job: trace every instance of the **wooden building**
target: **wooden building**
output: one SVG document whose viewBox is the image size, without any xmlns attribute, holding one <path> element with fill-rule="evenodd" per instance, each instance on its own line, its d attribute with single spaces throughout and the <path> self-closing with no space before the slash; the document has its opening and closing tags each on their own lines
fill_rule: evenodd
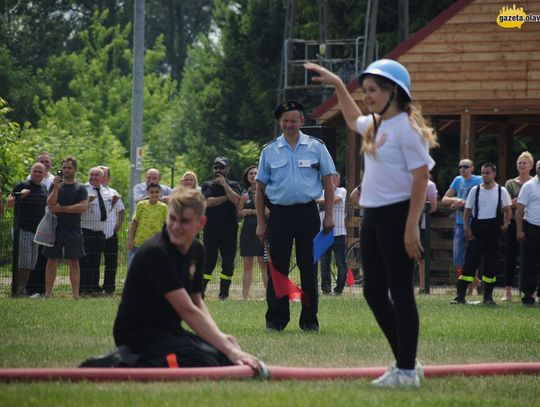
<svg viewBox="0 0 540 407">
<path fill-rule="evenodd" d="M 504 180 L 514 159 L 509 152 L 514 138 L 526 135 L 540 135 L 540 54 L 537 49 L 540 42 L 540 22 L 526 22 L 519 28 L 503 28 L 497 24 L 497 18 L 503 7 L 512 7 L 512 3 L 499 0 L 459 0 L 384 57 L 397 60 L 405 65 L 410 72 L 413 96 L 421 103 L 424 114 L 430 117 L 439 134 L 449 132 L 460 138 L 460 158 L 475 158 L 475 141 L 484 134 L 497 134 L 499 179 Z M 337 107 L 337 99 L 334 95 L 313 110 L 319 125 L 334 127 L 344 127 L 344 121 Z M 358 156 L 360 139 L 350 131 L 348 135 L 347 171 L 348 187 L 352 188 L 359 183 L 360 166 Z M 540 15 L 540 1 L 522 1 L 515 7 L 522 8 L 526 14 Z M 357 103 L 362 107 L 360 87 L 355 79 L 347 85 Z"/>
</svg>

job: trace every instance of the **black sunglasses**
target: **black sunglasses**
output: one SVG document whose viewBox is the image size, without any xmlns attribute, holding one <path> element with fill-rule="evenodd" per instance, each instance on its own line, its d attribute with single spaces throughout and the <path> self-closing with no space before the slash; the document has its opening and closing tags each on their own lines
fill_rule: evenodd
<svg viewBox="0 0 540 407">
<path fill-rule="evenodd" d="M 462 169 L 467 169 L 471 167 L 470 165 L 461 165 L 457 168 Z"/>
<path fill-rule="evenodd" d="M 213 168 L 215 170 L 222 170 L 226 168 L 225 166 L 219 165 L 214 165 Z"/>
</svg>

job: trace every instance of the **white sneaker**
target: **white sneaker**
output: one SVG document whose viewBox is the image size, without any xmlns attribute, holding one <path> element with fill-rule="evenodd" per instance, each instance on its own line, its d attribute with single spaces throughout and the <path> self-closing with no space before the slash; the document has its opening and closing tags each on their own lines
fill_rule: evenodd
<svg viewBox="0 0 540 407">
<path fill-rule="evenodd" d="M 404 370 L 393 367 L 390 367 L 383 375 L 376 379 L 371 382 L 374 386 L 381 387 L 387 387 L 394 388 L 398 387 L 403 388 L 419 388 L 420 384 L 420 380 L 417 372 L 413 370 L 413 375 L 407 374 Z"/>
<path fill-rule="evenodd" d="M 423 381 L 425 377 L 424 370 L 424 369 L 421 363 L 417 360 L 415 360 L 415 370 L 417 374 L 420 381 Z"/>
<path fill-rule="evenodd" d="M 394 371 L 397 370 L 394 363 L 380 376 L 376 379 L 372 380 L 371 383 L 376 386 L 378 386 L 390 376 L 393 375 Z"/>
<path fill-rule="evenodd" d="M 418 376 L 419 380 L 423 381 L 425 377 L 424 370 L 423 366 L 422 365 L 417 358 L 416 360 L 415 358 L 415 369 Z M 396 368 L 396 362 L 394 362 L 391 366 L 390 368 Z"/>
</svg>

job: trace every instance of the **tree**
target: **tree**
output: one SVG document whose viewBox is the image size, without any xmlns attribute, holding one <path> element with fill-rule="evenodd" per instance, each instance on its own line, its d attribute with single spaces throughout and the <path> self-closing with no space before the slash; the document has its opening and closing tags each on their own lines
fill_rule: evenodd
<svg viewBox="0 0 540 407">
<path fill-rule="evenodd" d="M 16 107 L 15 110 L 10 109 L 9 116 L 11 120 L 20 123 L 27 121 L 35 122 L 37 119 L 37 113 L 35 112 L 33 103 L 35 96 L 46 97 L 47 88 L 39 81 L 35 77 L 31 69 L 27 66 L 17 66 L 17 62 L 8 47 L 4 44 L 0 44 L 0 95 L 8 102 L 10 107 Z"/>
<path fill-rule="evenodd" d="M 93 7 L 98 8 L 102 6 L 116 8 L 120 2 L 115 0 L 97 1 L 55 1 L 51 0 L 35 1 L 24 1 L 17 0 L 3 2 L 0 11 L 0 18 L 2 25 L 0 32 L 0 58 L 4 63 L 0 69 L 1 83 L 0 93 L 10 102 L 10 106 L 14 109 L 12 113 L 13 118 L 21 124 L 28 120 L 34 125 L 37 119 L 37 115 L 33 108 L 32 100 L 34 96 L 44 97 L 43 88 L 40 81 L 35 75 L 37 70 L 45 67 L 48 63 L 50 57 L 63 51 L 68 52 L 76 51 L 80 48 L 77 33 L 91 24 Z M 61 88 L 52 88 L 55 94 L 61 93 Z"/>
<path fill-rule="evenodd" d="M 210 41 L 206 36 L 201 35 L 198 43 L 189 50 L 178 100 L 176 105 L 177 121 L 175 130 L 176 138 L 176 153 L 183 156 L 183 161 L 187 167 L 196 171 L 200 177 L 205 176 L 205 167 L 209 167 L 207 161 L 212 157 L 223 151 L 228 142 L 225 136 L 223 117 L 224 101 L 222 92 L 223 82 L 217 74 L 221 63 L 221 55 L 217 46 Z"/>
<path fill-rule="evenodd" d="M 158 37 L 163 36 L 163 42 L 165 46 L 166 55 L 160 68 L 160 72 L 170 74 L 175 81 L 181 79 L 188 48 L 197 40 L 200 33 L 207 33 L 211 27 L 213 0 L 146 0 L 146 38 L 149 43 L 155 42 Z"/>
<path fill-rule="evenodd" d="M 62 77 L 71 93 L 56 100 L 51 97 L 38 100 L 39 118 L 37 126 L 25 128 L 24 133 L 32 142 L 34 149 L 47 149 L 57 158 L 74 155 L 79 159 L 81 172 L 85 173 L 90 167 L 100 164 L 110 165 L 115 184 L 123 194 L 127 194 L 129 167 L 127 149 L 129 145 L 131 98 L 131 73 L 124 73 L 124 67 L 131 66 L 132 55 L 129 45 L 130 25 L 108 27 L 104 25 L 108 12 L 94 14 L 94 21 L 90 28 L 80 33 L 80 40 L 85 46 L 79 53 L 65 53 L 52 57 L 48 66 L 38 74 L 44 79 Z M 161 36 L 154 46 L 147 50 L 145 58 L 145 81 L 144 142 L 148 151 L 154 151 L 153 158 L 163 163 L 170 155 L 169 151 L 162 151 L 162 134 L 156 134 L 164 128 L 160 124 L 164 117 L 170 117 L 169 110 L 176 93 L 176 84 L 170 77 L 157 74 L 155 69 L 164 59 L 165 52 Z"/>
<path fill-rule="evenodd" d="M 248 138 L 260 142 L 267 141 L 272 138 L 274 121 L 272 113 L 275 107 L 277 82 L 280 66 L 283 30 L 285 15 L 285 5 L 283 1 L 263 0 L 236 1 L 237 7 L 232 7 L 225 1 L 216 4 L 215 19 L 221 33 L 221 43 L 223 51 L 223 62 L 221 66 L 219 76 L 225 79 L 223 95 L 226 99 L 234 102 L 227 105 L 224 114 L 227 121 L 226 131 L 229 136 L 239 140 Z"/>
<path fill-rule="evenodd" d="M 33 99 L 36 94 L 41 99 L 49 96 L 54 100 L 74 95 L 69 85 L 73 73 L 69 64 L 65 64 L 55 71 L 56 76 L 43 77 L 43 71 L 49 64 L 51 58 L 83 51 L 87 45 L 80 33 L 90 28 L 94 23 L 94 14 L 103 15 L 102 24 L 107 28 L 118 26 L 126 28 L 133 18 L 133 0 L 76 0 L 62 1 L 52 0 L 30 1 L 13 0 L 0 2 L 0 21 L 2 28 L 0 32 L 0 93 L 10 104 L 13 110 L 10 114 L 11 118 L 21 124 L 27 121 L 35 125 L 38 119 L 38 114 L 34 109 Z M 153 68 L 157 73 L 170 75 L 177 80 L 181 77 L 188 46 L 192 44 L 201 32 L 208 32 L 211 22 L 212 0 L 146 0 L 146 30 L 147 44 L 162 43 L 165 51 L 164 58 Z M 128 74 L 131 69 L 130 65 L 119 66 L 123 74 Z M 130 49 L 133 45 L 130 35 L 126 39 Z M 50 85 L 46 91 L 42 86 L 43 80 Z M 68 62 L 60 59 L 55 62 L 59 64 Z"/>
<path fill-rule="evenodd" d="M 0 190 L 3 196 L 7 196 L 10 192 L 14 184 L 24 179 L 28 173 L 28 169 L 32 162 L 32 158 L 31 154 L 28 150 L 28 143 L 21 135 L 19 124 L 8 119 L 7 117 L 11 110 L 4 99 L 0 98 Z"/>
</svg>

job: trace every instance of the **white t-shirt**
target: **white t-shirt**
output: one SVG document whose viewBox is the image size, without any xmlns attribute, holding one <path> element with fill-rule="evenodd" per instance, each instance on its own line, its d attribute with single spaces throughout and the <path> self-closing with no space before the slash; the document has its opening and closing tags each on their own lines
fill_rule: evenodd
<svg viewBox="0 0 540 407">
<path fill-rule="evenodd" d="M 341 201 L 336 204 L 334 200 L 333 212 L 334 228 L 334 236 L 346 235 L 345 218 L 345 205 L 347 193 L 346 189 L 342 187 L 338 187 L 334 192 L 334 198 L 341 197 Z M 321 221 L 321 229 L 324 217 L 325 211 L 319 212 Z M 324 190 L 322 195 L 320 199 L 324 199 Z"/>
<path fill-rule="evenodd" d="M 88 194 L 88 198 L 92 197 L 96 197 L 91 200 L 89 198 L 88 207 L 86 211 L 82 212 L 81 217 L 81 224 L 82 228 L 91 230 L 96 231 L 100 231 L 104 232 L 105 228 L 106 221 L 101 221 L 101 214 L 99 206 L 99 201 L 97 197 L 97 192 L 91 184 L 87 183 L 84 185 L 87 189 Z M 109 191 L 100 187 L 100 192 L 104 201 L 104 203 L 111 199 Z"/>
<path fill-rule="evenodd" d="M 529 223 L 540 227 L 540 182 L 537 175 L 535 177 L 525 183 L 522 187 L 519 194 L 517 202 L 525 206 L 525 212 L 524 219 Z"/>
<path fill-rule="evenodd" d="M 419 131 L 411 126 L 407 113 L 402 112 L 397 115 L 380 123 L 376 137 L 376 155 L 363 154 L 365 164 L 360 205 L 366 208 L 380 207 L 404 201 L 410 198 L 412 183 L 412 176 L 411 171 L 426 165 L 430 171 L 435 163 L 429 154 L 428 144 Z M 357 131 L 363 135 L 372 123 L 372 115 L 359 117 L 356 123 Z"/>
<path fill-rule="evenodd" d="M 486 189 L 480 188 L 478 208 L 478 220 L 496 218 L 497 214 L 498 196 L 498 183 L 492 189 Z M 481 186 L 474 186 L 470 191 L 467 197 L 465 208 L 471 209 L 472 213 L 472 217 L 475 217 L 475 212 L 476 190 Z M 511 199 L 506 187 L 501 187 L 501 210 L 506 207 L 511 205 Z"/>
</svg>

